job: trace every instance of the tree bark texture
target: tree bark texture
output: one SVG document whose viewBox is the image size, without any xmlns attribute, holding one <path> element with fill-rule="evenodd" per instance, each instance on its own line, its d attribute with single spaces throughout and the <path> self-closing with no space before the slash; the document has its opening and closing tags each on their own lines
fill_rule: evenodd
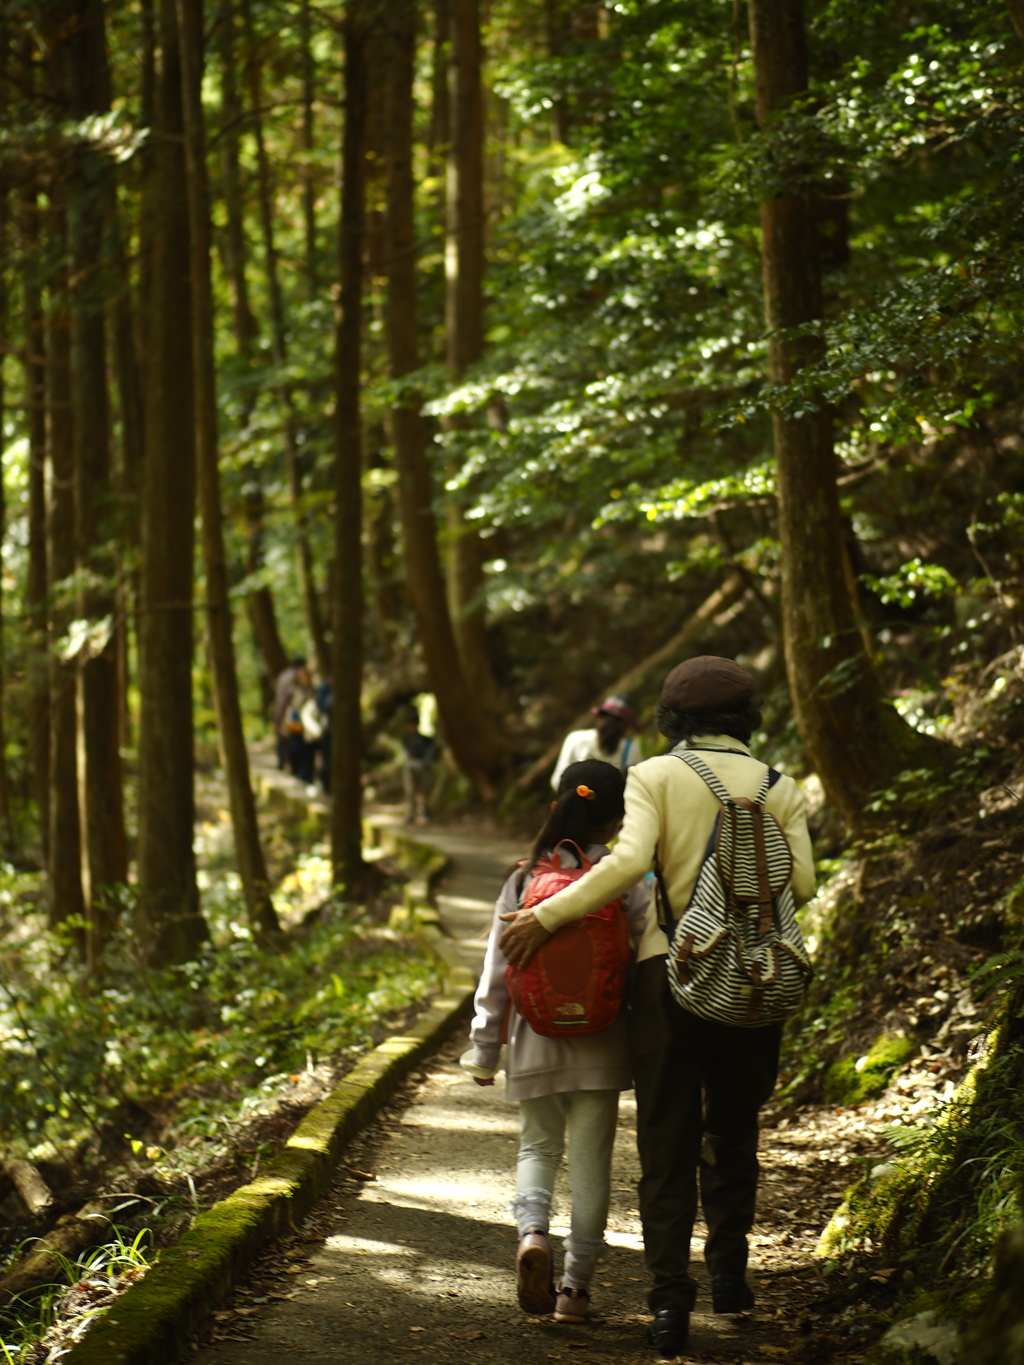
<svg viewBox="0 0 1024 1365">
<path fill-rule="evenodd" d="M 50 716 L 47 645 L 47 521 L 46 476 L 47 445 L 46 428 L 46 337 L 38 276 L 39 216 L 36 187 L 30 186 L 23 191 L 21 209 L 28 264 L 24 275 L 23 308 L 25 333 L 24 386 L 27 408 L 28 460 L 28 557 L 26 591 L 26 608 L 28 635 L 29 741 L 33 794 L 36 801 L 44 866 L 49 866 L 49 806 Z"/>
<path fill-rule="evenodd" d="M 74 459 L 70 375 L 70 338 L 67 314 L 66 272 L 60 269 L 51 282 L 51 312 L 47 327 L 46 384 L 47 506 L 47 576 L 51 597 L 49 629 L 49 860 L 48 867 L 49 919 L 52 928 L 71 917 L 84 917 L 76 742 L 76 666 L 62 659 L 56 649 L 74 614 L 67 605 L 68 583 L 75 567 Z M 65 244 L 64 224 L 59 211 L 52 215 L 59 248 Z"/>
<path fill-rule="evenodd" d="M 447 176 L 445 264 L 446 282 L 446 360 L 451 378 L 457 380 L 483 355 L 485 232 L 484 207 L 484 95 L 481 76 L 482 55 L 479 0 L 450 0 L 451 34 L 449 77 L 450 133 Z M 465 519 L 463 503 L 453 497 L 448 504 L 448 592 L 457 643 L 468 685 L 487 710 L 496 715 L 500 704 L 486 637 L 483 554 L 478 531 Z M 453 432 L 472 423 L 469 417 L 452 417 L 445 422 Z"/>
<path fill-rule="evenodd" d="M 284 303 L 281 289 L 273 222 L 274 214 L 271 172 L 262 126 L 262 85 L 259 65 L 255 57 L 255 34 L 249 0 L 242 0 L 248 49 L 248 79 L 251 110 L 251 125 L 256 146 L 259 211 L 271 318 L 271 348 L 275 368 L 282 374 L 287 361 L 287 348 Z M 278 389 L 284 416 L 285 467 L 296 530 L 297 567 L 307 626 L 319 673 L 324 678 L 331 672 L 331 660 L 315 580 L 315 567 L 308 532 L 308 519 L 304 506 L 303 480 L 299 460 L 294 399 L 290 386 L 281 382 Z"/>
<path fill-rule="evenodd" d="M 77 615 L 98 629 L 77 653 L 77 728 L 79 807 L 82 830 L 82 879 L 87 918 L 86 963 L 95 968 L 117 917 L 113 889 L 127 882 L 127 848 L 124 822 L 117 651 L 113 633 L 115 564 L 108 547 L 114 542 L 111 467 L 111 421 L 107 375 L 106 295 L 110 286 L 108 210 L 114 199 L 107 182 L 111 171 L 101 150 L 83 140 L 73 148 L 69 221 L 69 241 L 72 266 L 71 311 L 71 391 L 73 423 L 75 538 L 75 567 L 78 574 Z M 67 39 L 70 109 L 76 121 L 105 112 L 110 107 L 102 0 L 75 0 Z"/>
<path fill-rule="evenodd" d="M 436 695 L 444 735 L 458 765 L 485 799 L 492 798 L 505 761 L 501 741 L 479 708 L 463 674 L 456 648 L 441 569 L 433 507 L 435 493 L 427 451 L 428 434 L 416 393 L 405 393 L 389 416 L 394 447 L 407 586 L 432 689 Z M 387 65 L 387 171 L 386 256 L 388 263 L 386 318 L 386 335 L 391 376 L 397 380 L 419 368 L 416 249 L 412 141 L 416 0 L 393 0 L 388 13 L 389 53 Z"/>
<path fill-rule="evenodd" d="M 909 727 L 885 701 L 871 660 L 863 646 L 844 573 L 842 533 L 830 412 L 822 401 L 817 412 L 797 417 L 776 408 L 772 417 L 777 477 L 779 534 L 782 551 L 782 618 L 788 676 L 801 739 L 828 795 L 846 823 L 855 828 L 863 823 L 867 798 L 913 758 L 935 748 Z M 794 167 L 782 172 L 789 183 L 763 205 L 761 217 L 763 286 L 769 341 L 769 379 L 782 386 L 820 353 L 816 339 L 794 338 L 788 331 L 815 320 L 821 315 L 821 276 L 816 227 L 817 209 L 804 176 Z M 758 120 L 769 131 L 777 115 L 807 89 L 807 55 L 802 0 L 750 0 L 748 7 L 755 68 Z"/>
<path fill-rule="evenodd" d="M 6 268 L 9 249 L 10 189 L 5 169 L 0 169 L 0 434 L 3 430 L 5 395 L 4 361 L 10 346 L 8 331 L 9 299 L 9 282 Z M 6 673 L 3 650 L 2 613 L 0 609 L 0 845 L 6 849 L 10 840 L 10 820 L 9 789 L 6 759 L 6 737 L 3 710 L 4 681 Z M 5 119 L 8 108 L 8 90 L 9 34 L 7 18 L 4 14 L 0 19 L 0 119 Z M 6 522 L 6 501 L 2 470 L 0 468 L 0 579 L 2 579 L 2 545 Z"/>
<path fill-rule="evenodd" d="M 362 867 L 361 843 L 362 763 L 361 691 L 363 646 L 362 501 L 360 420 L 362 269 L 365 205 L 368 11 L 365 3 L 349 7 L 344 23 L 344 127 L 342 149 L 342 180 L 339 234 L 339 308 L 335 355 L 335 387 L 334 536 L 335 584 L 333 620 L 333 690 L 331 776 L 332 798 L 331 833 L 334 880 L 351 887 Z"/>
<path fill-rule="evenodd" d="M 222 190 L 226 214 L 225 259 L 232 300 L 233 329 L 239 357 L 248 358 L 260 328 L 250 304 L 247 274 L 248 253 L 244 225 L 244 202 L 240 156 L 240 138 L 243 110 L 236 69 L 236 15 L 233 0 L 222 3 L 218 28 L 223 117 L 220 139 L 222 147 Z M 286 653 L 280 639 L 272 593 L 265 585 L 248 593 L 248 610 L 264 672 L 266 696 L 272 697 L 274 681 L 287 664 Z M 260 468 L 252 462 L 245 469 L 244 509 L 247 527 L 248 549 L 247 574 L 254 577 L 263 568 L 264 505 Z M 242 425 L 247 425 L 257 398 L 254 385 L 243 397 Z"/>
<path fill-rule="evenodd" d="M 206 586 L 208 648 L 213 678 L 214 697 L 234 834 L 235 856 L 251 927 L 257 940 L 267 941 L 281 929 L 269 894 L 269 882 L 257 821 L 238 693 L 221 510 L 214 347 L 214 316 L 210 255 L 211 226 L 202 101 L 202 0 L 177 0 L 181 53 L 182 95 L 185 135 L 192 301 L 191 320 L 196 462 L 202 532 L 201 537 Z"/>
<path fill-rule="evenodd" d="M 140 697 L 138 811 L 138 869 L 137 936 L 144 958 L 154 966 L 182 962 L 192 957 L 208 932 L 199 911 L 193 848 L 194 813 L 192 680 L 194 511 L 196 495 L 189 241 L 179 40 L 175 0 L 158 0 L 159 57 L 154 126 L 152 205 L 152 295 L 145 306 L 149 316 L 146 404 L 146 458 L 143 484 L 138 682 Z"/>
</svg>

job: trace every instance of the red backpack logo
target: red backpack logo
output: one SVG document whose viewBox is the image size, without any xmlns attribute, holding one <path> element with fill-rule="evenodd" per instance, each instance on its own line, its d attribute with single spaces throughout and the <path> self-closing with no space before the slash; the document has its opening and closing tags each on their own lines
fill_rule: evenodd
<svg viewBox="0 0 1024 1365">
<path fill-rule="evenodd" d="M 616 1021 L 624 998 L 630 949 L 627 922 L 620 897 L 598 910 L 560 928 L 524 967 L 507 966 L 506 980 L 514 1008 L 538 1034 L 549 1037 L 579 1036 L 599 1032 Z M 562 868 L 558 851 L 536 864 L 522 899 L 523 908 L 530 908 L 547 899 L 582 876 L 592 865 L 575 843 L 562 841 L 576 850 L 582 866 Z"/>
</svg>

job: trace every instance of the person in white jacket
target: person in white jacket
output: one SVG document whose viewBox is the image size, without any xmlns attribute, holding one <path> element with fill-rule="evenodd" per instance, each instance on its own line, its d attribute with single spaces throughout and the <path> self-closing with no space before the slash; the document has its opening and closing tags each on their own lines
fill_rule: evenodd
<svg viewBox="0 0 1024 1365">
<path fill-rule="evenodd" d="M 570 764 L 589 759 L 597 759 L 617 767 L 624 773 L 632 766 L 642 761 L 644 756 L 638 739 L 631 733 L 637 725 L 638 717 L 632 700 L 624 695 L 610 695 L 599 707 L 591 708 L 596 720 L 595 726 L 569 732 L 565 738 L 551 777 L 551 788 L 557 792 L 560 788 L 562 774 Z"/>
<path fill-rule="evenodd" d="M 624 1014 L 606 1029 L 581 1037 L 540 1036 L 512 1007 L 505 974 L 507 964 L 498 943 L 504 925 L 502 916 L 517 908 L 532 868 L 557 848 L 563 867 L 576 845 L 592 864 L 605 857 L 623 816 L 624 777 L 615 768 L 594 759 L 570 765 L 563 775 L 561 789 L 528 860 L 509 876 L 498 899 L 475 1004 L 470 1048 L 461 1059 L 462 1067 L 482 1085 L 492 1084 L 499 1065 L 503 1034 L 507 1033 L 506 1098 L 519 1103 L 521 1126 L 514 1209 L 520 1237 L 516 1262 L 518 1300 L 526 1312 L 553 1313 L 559 1321 L 580 1321 L 587 1313 L 591 1280 L 602 1246 L 610 1198 L 610 1172 L 620 1090 L 632 1088 Z M 566 1240 L 563 1275 L 556 1289 L 548 1234 L 553 1188 L 567 1137 L 572 1204 L 570 1237 Z M 624 891 L 623 906 L 634 945 L 643 936 L 651 898 L 642 879 Z"/>
</svg>

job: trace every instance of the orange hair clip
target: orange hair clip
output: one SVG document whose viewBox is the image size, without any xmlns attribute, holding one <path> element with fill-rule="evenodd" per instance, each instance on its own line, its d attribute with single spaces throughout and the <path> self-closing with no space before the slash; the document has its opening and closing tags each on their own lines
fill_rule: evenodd
<svg viewBox="0 0 1024 1365">
<path fill-rule="evenodd" d="M 576 794 L 581 797 L 588 800 L 594 799 L 595 794 L 593 790 L 584 784 L 576 786 Z"/>
</svg>

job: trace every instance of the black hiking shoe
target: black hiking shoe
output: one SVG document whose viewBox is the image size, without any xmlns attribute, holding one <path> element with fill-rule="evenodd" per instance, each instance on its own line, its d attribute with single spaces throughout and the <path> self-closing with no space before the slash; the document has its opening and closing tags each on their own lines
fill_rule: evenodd
<svg viewBox="0 0 1024 1365">
<path fill-rule="evenodd" d="M 671 1359 L 681 1353 L 688 1341 L 689 1312 L 678 1309 L 663 1309 L 656 1313 L 653 1322 L 649 1324 L 647 1331 L 647 1343 L 656 1349 L 663 1359 Z"/>
<path fill-rule="evenodd" d="M 712 1277 L 712 1291 L 713 1311 L 717 1314 L 740 1314 L 748 1312 L 754 1307 L 754 1296 L 752 1290 L 742 1277 L 725 1275 Z"/>
</svg>

